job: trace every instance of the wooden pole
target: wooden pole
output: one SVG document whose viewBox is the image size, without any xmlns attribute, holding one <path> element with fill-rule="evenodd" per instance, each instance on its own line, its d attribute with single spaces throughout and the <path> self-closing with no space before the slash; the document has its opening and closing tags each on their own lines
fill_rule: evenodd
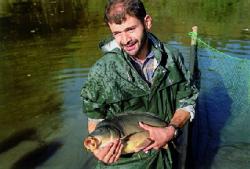
<svg viewBox="0 0 250 169">
<path fill-rule="evenodd" d="M 187 156 L 189 151 L 191 134 L 190 131 L 190 122 L 188 121 L 182 129 L 182 133 L 179 137 L 177 141 L 179 142 L 179 145 L 177 146 L 178 156 L 176 169 L 186 169 L 187 165 L 191 162 L 187 161 L 191 159 L 191 158 Z M 190 59 L 189 69 L 192 79 L 192 83 L 196 84 L 197 80 L 197 74 L 199 74 L 198 67 L 197 48 L 197 34 L 198 28 L 199 27 L 195 26 L 193 28 L 192 26 L 193 33 L 191 37 Z"/>
<path fill-rule="evenodd" d="M 197 36 L 198 28 L 197 26 L 193 26 L 192 29 L 193 34 L 192 34 L 191 38 L 191 42 L 190 57 L 190 62 L 189 66 L 190 64 L 189 68 L 191 75 L 191 77 L 193 77 L 195 73 L 195 71 L 198 67 L 197 68 L 198 64 L 197 51 Z"/>
<path fill-rule="evenodd" d="M 197 43 L 197 37 L 198 27 L 197 26 L 193 26 L 192 29 L 193 34 L 194 33 L 192 37 L 191 38 L 191 45 L 196 45 Z"/>
</svg>

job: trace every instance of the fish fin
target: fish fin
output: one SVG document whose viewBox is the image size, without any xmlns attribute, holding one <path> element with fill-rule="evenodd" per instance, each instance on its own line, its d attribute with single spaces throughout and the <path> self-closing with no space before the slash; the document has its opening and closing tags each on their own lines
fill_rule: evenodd
<svg viewBox="0 0 250 169">
<path fill-rule="evenodd" d="M 140 151 L 151 144 L 152 144 L 152 140 L 148 138 L 146 139 L 138 145 L 135 147 L 135 152 L 139 152 Z"/>
<path fill-rule="evenodd" d="M 122 143 L 123 144 L 124 144 L 128 141 L 131 136 L 139 132 L 133 132 L 135 133 L 130 133 L 130 134 L 120 138 L 120 139 Z"/>
<path fill-rule="evenodd" d="M 149 137 L 148 132 L 142 131 L 144 132 L 139 132 L 133 133 L 126 137 L 124 144 L 123 154 L 124 152 L 124 154 L 129 153 L 139 152 L 140 151 L 152 143 L 152 139 L 151 141 L 148 137 L 148 135 Z"/>
</svg>

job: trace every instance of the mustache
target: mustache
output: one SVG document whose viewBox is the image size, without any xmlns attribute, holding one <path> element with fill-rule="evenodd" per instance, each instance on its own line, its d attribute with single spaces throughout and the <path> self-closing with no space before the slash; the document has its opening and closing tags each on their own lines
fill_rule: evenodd
<svg viewBox="0 0 250 169">
<path fill-rule="evenodd" d="M 122 47 L 131 46 L 135 44 L 136 44 L 137 41 L 135 40 L 131 40 L 129 41 L 125 44 L 121 43 L 121 45 Z"/>
</svg>

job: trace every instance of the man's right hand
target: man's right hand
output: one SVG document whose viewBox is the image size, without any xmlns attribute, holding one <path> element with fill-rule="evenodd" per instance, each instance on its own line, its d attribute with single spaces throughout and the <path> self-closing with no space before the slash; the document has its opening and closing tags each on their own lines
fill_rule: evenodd
<svg viewBox="0 0 250 169">
<path fill-rule="evenodd" d="M 123 146 L 121 143 L 121 140 L 118 139 L 102 148 L 97 149 L 93 151 L 93 153 L 97 159 L 107 164 L 110 164 L 116 162 L 119 158 L 121 154 Z"/>
</svg>

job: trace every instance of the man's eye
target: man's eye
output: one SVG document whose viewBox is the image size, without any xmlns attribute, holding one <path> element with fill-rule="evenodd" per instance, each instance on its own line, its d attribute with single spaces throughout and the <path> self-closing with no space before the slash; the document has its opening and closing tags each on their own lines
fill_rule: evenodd
<svg viewBox="0 0 250 169">
<path fill-rule="evenodd" d="M 128 31 L 132 33 L 134 30 L 134 28 L 129 29 Z"/>
<path fill-rule="evenodd" d="M 116 32 L 118 33 L 113 33 L 113 36 L 117 36 L 121 33 Z"/>
</svg>

